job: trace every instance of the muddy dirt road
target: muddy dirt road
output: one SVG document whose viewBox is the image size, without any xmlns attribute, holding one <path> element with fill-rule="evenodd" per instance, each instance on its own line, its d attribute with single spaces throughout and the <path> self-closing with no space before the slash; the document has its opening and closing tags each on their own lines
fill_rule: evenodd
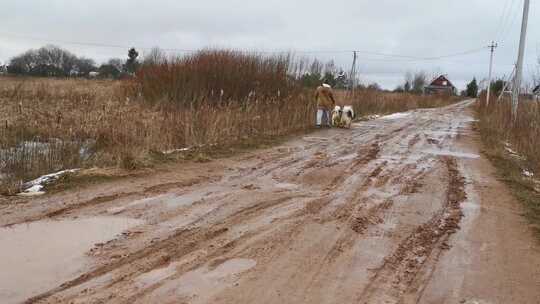
<svg viewBox="0 0 540 304">
<path fill-rule="evenodd" d="M 22 204 L 8 204 L 0 207 L 0 303 L 250 303 L 540 303 L 540 249 L 520 213 L 520 207 L 503 184 L 495 179 L 493 167 L 479 154 L 478 137 L 471 127 L 470 101 L 439 109 L 419 110 L 355 124 L 352 130 L 322 130 L 276 147 L 210 163 L 172 166 L 169 172 L 143 178 L 130 178 L 84 189 L 34 199 Z"/>
</svg>

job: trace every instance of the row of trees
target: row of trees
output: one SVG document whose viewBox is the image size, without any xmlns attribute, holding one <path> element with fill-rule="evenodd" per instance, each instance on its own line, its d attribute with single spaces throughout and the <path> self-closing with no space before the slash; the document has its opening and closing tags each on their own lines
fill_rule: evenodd
<svg viewBox="0 0 540 304">
<path fill-rule="evenodd" d="M 416 94 L 422 94 L 425 86 L 426 86 L 428 79 L 426 72 L 420 71 L 413 74 L 412 72 L 407 72 L 405 75 L 405 79 L 404 83 L 396 88 L 393 92 L 404 92 Z"/>
<path fill-rule="evenodd" d="M 139 54 L 135 48 L 128 49 L 127 59 L 113 58 L 98 66 L 92 59 L 77 56 L 68 51 L 53 45 L 48 45 L 41 48 L 29 50 L 11 59 L 8 65 L 0 66 L 0 73 L 7 73 L 15 75 L 22 75 L 48 77 L 86 77 L 92 72 L 97 72 L 98 77 L 107 78 L 120 78 L 125 75 L 132 75 L 140 66 L 164 63 L 169 59 L 163 51 L 158 48 L 151 49 L 139 62 Z M 350 89 L 351 84 L 350 75 L 330 61 L 325 63 L 318 60 L 313 60 L 298 78 L 304 87 L 316 87 L 325 82 L 338 89 Z M 383 90 L 376 82 L 368 85 L 361 84 L 356 78 L 355 85 L 357 89 Z"/>
<path fill-rule="evenodd" d="M 463 96 L 475 98 L 478 97 L 479 93 L 480 93 L 480 89 L 477 81 L 475 77 L 473 80 L 467 84 L 466 89 L 460 93 Z M 491 94 L 495 95 L 496 96 L 501 95 L 502 91 L 507 83 L 507 81 L 501 78 L 502 79 L 497 79 L 491 82 L 490 87 L 491 85 Z"/>
<path fill-rule="evenodd" d="M 381 91 L 382 89 L 379 84 L 374 82 L 366 85 L 362 83 L 357 79 L 351 80 L 351 75 L 340 68 L 337 68 L 333 61 L 323 63 L 317 60 L 314 60 L 306 71 L 299 77 L 301 84 L 305 87 L 309 87 L 313 88 L 319 86 L 323 82 L 328 84 L 337 89 L 350 89 L 352 84 L 357 89 L 364 89 Z"/>
<path fill-rule="evenodd" d="M 79 57 L 66 50 L 53 45 L 49 45 L 36 49 L 29 50 L 15 57 L 11 58 L 9 64 L 0 69 L 10 74 L 17 75 L 39 76 L 46 77 L 80 77 L 88 76 L 91 72 L 95 72 L 102 77 L 118 78 L 126 74 L 130 74 L 134 73 L 139 64 L 137 60 L 138 52 L 133 48 L 128 51 L 128 57 L 126 61 L 118 58 L 111 59 L 105 63 L 97 66 L 94 60 L 83 57 Z"/>
</svg>

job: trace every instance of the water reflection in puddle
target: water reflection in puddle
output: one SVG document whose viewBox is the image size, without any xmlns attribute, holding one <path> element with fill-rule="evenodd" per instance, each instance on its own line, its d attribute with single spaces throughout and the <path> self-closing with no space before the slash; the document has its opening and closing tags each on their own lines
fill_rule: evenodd
<svg viewBox="0 0 540 304">
<path fill-rule="evenodd" d="M 200 303 L 206 303 L 215 295 L 230 286 L 238 279 L 238 275 L 256 266 L 257 262 L 251 259 L 244 259 L 239 258 L 228 260 L 212 269 L 205 266 L 186 273 L 177 279 L 169 281 L 153 292 L 153 295 L 159 298 L 190 298 L 189 303 L 195 304 Z M 169 267 L 162 269 L 155 273 L 149 274 L 144 279 L 152 278 L 160 280 L 175 273 L 176 264 L 171 264 Z"/>
<path fill-rule="evenodd" d="M 480 157 L 478 154 L 469 153 L 453 151 L 445 150 L 427 149 L 429 150 L 424 150 L 423 152 L 428 154 L 446 156 L 451 156 L 459 158 L 467 158 L 476 159 Z"/>
<path fill-rule="evenodd" d="M 142 221 L 133 219 L 113 217 L 99 217 L 83 219 L 55 221 L 40 221 L 27 224 L 22 224 L 0 229 L 0 303 L 17 303 L 55 287 L 67 280 L 71 279 L 82 273 L 88 265 L 89 258 L 84 254 L 97 243 L 107 242 L 123 231 L 142 223 Z"/>
</svg>

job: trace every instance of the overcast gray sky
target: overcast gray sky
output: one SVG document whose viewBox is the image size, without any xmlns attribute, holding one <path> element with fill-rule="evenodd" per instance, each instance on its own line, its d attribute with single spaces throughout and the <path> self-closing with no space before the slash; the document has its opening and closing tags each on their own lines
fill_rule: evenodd
<svg viewBox="0 0 540 304">
<path fill-rule="evenodd" d="M 5 62 L 10 58 L 30 48 L 37 48 L 48 43 L 59 45 L 79 55 L 93 58 L 99 63 L 111 57 L 126 57 L 127 49 L 121 48 L 76 45 L 65 42 L 83 42 L 144 48 L 156 46 L 173 49 L 195 49 L 205 47 L 220 47 L 261 50 L 302 50 L 317 51 L 352 50 L 403 55 L 426 58 L 458 53 L 487 46 L 492 39 L 497 39 L 501 45 L 496 52 L 495 74 L 502 76 L 510 73 L 516 59 L 523 0 L 416 0 L 412 1 L 394 0 L 335 0 L 331 1 L 309 0 L 283 1 L 261 0 L 155 0 L 151 1 L 103 0 L 82 1 L 56 0 L 25 0 L 21 1 L 5 1 L 2 5 L 0 36 L 0 61 Z M 405 71 L 425 70 L 429 74 L 444 73 L 460 88 L 475 75 L 478 79 L 486 78 L 490 53 L 487 49 L 468 55 L 435 60 L 413 61 L 404 58 L 359 54 L 359 69 L 363 83 L 377 82 L 386 88 L 393 88 L 402 82 Z M 525 63 L 526 76 L 531 75 L 536 67 L 536 60 L 540 46 L 540 3 L 532 0 Z M 352 53 L 326 53 L 304 54 L 299 51 L 299 55 L 316 56 L 324 60 L 332 59 L 339 65 L 349 70 L 352 60 Z"/>
</svg>

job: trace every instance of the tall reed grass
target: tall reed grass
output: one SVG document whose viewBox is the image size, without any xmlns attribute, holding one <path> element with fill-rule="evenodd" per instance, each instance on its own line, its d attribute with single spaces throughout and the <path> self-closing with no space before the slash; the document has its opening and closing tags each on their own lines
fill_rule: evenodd
<svg viewBox="0 0 540 304">
<path fill-rule="evenodd" d="M 479 120 L 477 124 L 483 141 L 485 145 L 485 152 L 497 169 L 500 177 L 510 188 L 515 196 L 524 206 L 524 214 L 528 219 L 536 233 L 540 240 L 540 181 L 537 177 L 540 173 L 540 104 L 536 101 L 524 99 L 520 100 L 516 120 L 512 116 L 511 102 L 509 97 L 496 102 L 496 97 L 491 98 L 490 104 L 486 105 L 484 93 L 476 105 L 477 116 Z"/>
<path fill-rule="evenodd" d="M 261 101 L 294 95 L 298 93 L 299 87 L 294 75 L 300 73 L 301 66 L 294 61 L 292 55 L 265 56 L 257 54 L 231 50 L 203 50 L 196 53 L 181 57 L 161 57 L 157 60 L 153 60 L 148 64 L 144 64 L 138 71 L 134 82 L 135 88 L 144 98 L 145 102 L 154 102 L 163 101 L 186 105 L 204 101 L 217 102 L 239 102 L 249 98 Z"/>
<path fill-rule="evenodd" d="M 372 90 L 358 90 L 352 95 L 348 92 L 339 92 L 338 94 L 341 104 L 353 105 L 355 112 L 361 116 L 373 114 L 387 114 L 406 111 L 419 108 L 430 108 L 446 106 L 461 100 L 460 97 L 445 95 L 418 95 L 407 93 L 397 93 L 383 92 Z"/>
<path fill-rule="evenodd" d="M 479 118 L 479 126 L 484 142 L 491 146 L 501 146 L 508 143 L 520 154 L 526 158 L 529 168 L 540 174 L 540 103 L 535 101 L 526 99 L 521 100 L 518 109 L 517 120 L 512 119 L 511 102 L 508 97 L 504 98 L 500 101 L 496 101 L 496 97 L 492 97 L 489 105 L 486 105 L 486 97 L 484 93 L 477 104 L 476 108 Z"/>
<path fill-rule="evenodd" d="M 316 106 L 312 89 L 301 87 L 300 77 L 310 65 L 304 60 L 294 61 L 291 55 L 267 56 L 232 51 L 207 50 L 181 58 L 162 58 L 144 64 L 132 80 L 116 81 L 1 77 L 0 86 L 0 192 L 11 194 L 19 191 L 22 182 L 53 171 L 88 166 L 118 166 L 133 168 L 144 162 L 151 155 L 165 151 L 190 147 L 223 147 L 310 130 L 314 125 Z M 338 101 L 343 104 L 352 104 L 360 115 L 392 113 L 422 107 L 440 106 L 453 102 L 450 98 L 428 97 L 370 91 L 359 91 L 353 96 L 338 92 Z"/>
</svg>

